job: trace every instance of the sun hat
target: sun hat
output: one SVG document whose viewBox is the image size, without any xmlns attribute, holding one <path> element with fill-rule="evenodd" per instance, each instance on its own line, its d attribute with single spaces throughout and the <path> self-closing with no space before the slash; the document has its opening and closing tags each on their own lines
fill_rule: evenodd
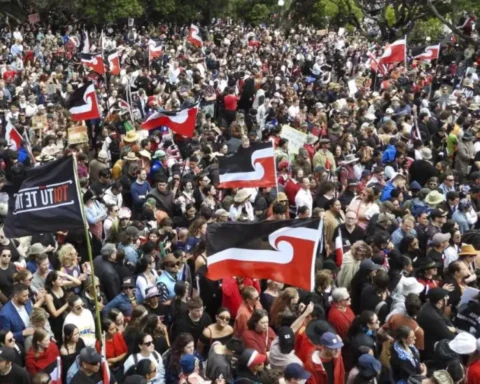
<svg viewBox="0 0 480 384">
<path fill-rule="evenodd" d="M 125 155 L 123 158 L 123 160 L 130 161 L 135 161 L 139 160 L 136 156 L 134 152 L 128 152 L 126 157 Z"/>
<path fill-rule="evenodd" d="M 128 143 L 135 142 L 138 140 L 138 135 L 136 131 L 132 130 L 131 130 L 127 132 L 123 140 Z"/>
<path fill-rule="evenodd" d="M 413 266 L 416 271 L 421 271 L 434 268 L 438 267 L 434 260 L 427 256 L 423 257 L 419 257 L 415 258 L 413 262 Z"/>
<path fill-rule="evenodd" d="M 307 326 L 305 332 L 309 340 L 315 345 L 321 345 L 321 338 L 325 332 L 336 332 L 332 327 L 327 321 L 323 320 L 316 320 L 314 321 L 310 321 Z"/>
<path fill-rule="evenodd" d="M 166 152 L 163 150 L 159 150 L 155 151 L 155 152 L 153 156 L 153 159 L 162 158 L 166 157 Z"/>
<path fill-rule="evenodd" d="M 101 159 L 106 160 L 108 157 L 108 155 L 106 151 L 104 150 L 100 150 L 97 156 L 98 159 Z"/>
<path fill-rule="evenodd" d="M 425 202 L 430 205 L 437 205 L 445 201 L 445 195 L 436 190 L 434 190 L 430 192 L 425 199 Z"/>
<path fill-rule="evenodd" d="M 346 156 L 344 160 L 340 162 L 340 163 L 344 165 L 349 164 L 355 162 L 359 160 L 360 159 L 355 156 L 356 155 L 350 154 Z"/>
<path fill-rule="evenodd" d="M 235 194 L 234 201 L 234 202 L 239 203 L 241 203 L 247 200 L 251 195 L 251 193 L 246 189 L 241 189 Z"/>
<path fill-rule="evenodd" d="M 458 256 L 477 256 L 480 252 L 475 249 L 472 244 L 462 244 L 460 253 L 458 253 Z"/>
<path fill-rule="evenodd" d="M 148 151 L 144 149 L 143 149 L 139 151 L 139 154 L 144 157 L 147 157 L 150 161 L 151 157 L 151 153 Z"/>
<path fill-rule="evenodd" d="M 454 339 L 449 341 L 448 344 L 451 350 L 460 355 L 468 355 L 476 351 L 476 338 L 471 334 L 466 332 L 462 332 L 456 335 Z"/>
<path fill-rule="evenodd" d="M 423 160 L 431 160 L 433 156 L 432 157 L 432 152 L 430 148 L 425 147 L 421 149 L 420 153 Z"/>
<path fill-rule="evenodd" d="M 40 243 L 35 243 L 30 246 L 28 253 L 29 257 L 31 255 L 38 255 L 46 252 L 47 247 L 45 247 Z"/>
<path fill-rule="evenodd" d="M 404 296 L 407 296 L 412 293 L 419 295 L 425 288 L 421 283 L 419 283 L 415 277 L 403 277 L 400 281 L 398 288 L 399 288 L 399 293 Z"/>
</svg>

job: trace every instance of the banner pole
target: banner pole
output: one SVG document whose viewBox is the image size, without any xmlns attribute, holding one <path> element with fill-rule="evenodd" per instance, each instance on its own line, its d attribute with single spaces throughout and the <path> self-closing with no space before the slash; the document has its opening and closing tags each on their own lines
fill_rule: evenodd
<svg viewBox="0 0 480 384">
<path fill-rule="evenodd" d="M 85 235 L 88 255 L 91 272 L 90 276 L 91 282 L 93 289 L 95 312 L 96 334 L 96 339 L 102 344 L 102 335 L 100 310 L 99 309 L 97 292 L 95 282 L 94 266 L 92 253 L 91 248 L 90 235 L 87 222 L 85 216 L 85 208 L 82 197 L 80 192 L 81 190 L 80 184 L 78 179 L 77 168 L 77 161 L 75 156 L 73 156 L 74 160 L 74 174 L 77 187 L 77 193 L 79 197 L 79 201 L 81 209 L 81 213 L 83 218 Z"/>
</svg>

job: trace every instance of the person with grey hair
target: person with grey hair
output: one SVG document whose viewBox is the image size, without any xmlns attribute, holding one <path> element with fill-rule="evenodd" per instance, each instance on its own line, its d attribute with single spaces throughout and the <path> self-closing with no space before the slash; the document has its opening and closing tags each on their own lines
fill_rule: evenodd
<svg viewBox="0 0 480 384">
<path fill-rule="evenodd" d="M 349 328 L 355 317 L 355 315 L 351 308 L 351 300 L 350 295 L 347 289 L 343 287 L 333 289 L 331 296 L 332 298 L 332 304 L 329 311 L 328 316 L 328 322 L 335 328 L 336 332 L 342 339 L 346 338 Z"/>
<path fill-rule="evenodd" d="M 116 259 L 117 250 L 114 244 L 110 243 L 106 243 L 101 250 L 101 254 L 94 259 L 94 263 L 95 275 L 99 278 L 100 282 L 101 291 L 105 293 L 108 301 L 110 301 L 120 293 L 121 289 L 121 279 L 114 267 L 114 263 Z"/>
</svg>

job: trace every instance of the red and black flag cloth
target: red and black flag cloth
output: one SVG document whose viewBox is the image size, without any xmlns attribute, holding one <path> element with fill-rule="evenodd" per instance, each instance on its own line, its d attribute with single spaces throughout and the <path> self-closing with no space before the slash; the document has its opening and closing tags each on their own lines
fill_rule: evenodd
<svg viewBox="0 0 480 384">
<path fill-rule="evenodd" d="M 272 143 L 253 143 L 247 148 L 242 148 L 236 153 L 230 156 L 222 157 L 218 157 L 219 161 L 219 179 L 220 181 L 219 188 L 241 188 L 276 187 L 276 175 L 274 151 Z"/>
<path fill-rule="evenodd" d="M 96 119 L 100 117 L 100 112 L 97 98 L 94 85 L 91 83 L 87 83 L 72 93 L 66 103 L 66 107 L 72 115 L 72 120 L 76 121 Z"/>
<path fill-rule="evenodd" d="M 414 48 L 411 49 L 412 57 L 413 59 L 418 60 L 433 60 L 438 59 L 440 52 L 440 44 L 436 44 L 438 45 L 427 46 L 423 46 Z"/>
<path fill-rule="evenodd" d="M 219 280 L 223 278 L 237 276 L 271 280 L 284 283 L 310 291 L 314 289 L 314 278 L 316 254 L 321 238 L 320 223 L 318 218 L 314 219 L 306 219 L 271 221 L 264 221 L 256 223 L 241 223 L 235 222 L 215 223 L 208 226 L 206 238 L 207 244 L 207 261 L 208 271 L 206 276 L 212 280 Z"/>
</svg>

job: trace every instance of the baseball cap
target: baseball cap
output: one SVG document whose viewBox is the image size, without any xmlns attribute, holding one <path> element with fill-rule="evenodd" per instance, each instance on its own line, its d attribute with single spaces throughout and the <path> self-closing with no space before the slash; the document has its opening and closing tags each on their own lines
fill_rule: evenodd
<svg viewBox="0 0 480 384">
<path fill-rule="evenodd" d="M 358 363 L 359 373 L 362 377 L 367 378 L 371 378 L 377 376 L 380 372 L 382 367 L 380 362 L 371 355 L 367 353 L 359 357 Z"/>
<path fill-rule="evenodd" d="M 374 271 L 378 270 L 382 268 L 380 265 L 376 264 L 370 259 L 364 259 L 360 264 L 360 269 L 362 269 L 370 271 Z"/>
<path fill-rule="evenodd" d="M 160 296 L 160 294 L 157 287 L 155 286 L 146 288 L 145 299 L 149 299 L 151 298 Z"/>
<path fill-rule="evenodd" d="M 327 332 L 322 335 L 322 336 L 320 341 L 323 346 L 330 349 L 337 349 L 341 348 L 345 345 L 344 344 L 339 336 L 331 332 Z"/>
<path fill-rule="evenodd" d="M 294 348 L 295 344 L 295 335 L 293 331 L 290 327 L 284 326 L 280 327 L 280 328 L 277 333 L 279 340 L 279 345 L 281 353 L 286 354 L 290 353 Z"/>
<path fill-rule="evenodd" d="M 195 357 L 191 354 L 186 354 L 181 357 L 180 361 L 180 365 L 183 373 L 188 374 L 192 373 L 195 369 Z"/>
<path fill-rule="evenodd" d="M 95 349 L 92 347 L 85 347 L 80 351 L 79 358 L 81 362 L 84 362 L 88 364 L 97 364 L 101 362 L 101 355 L 97 353 Z"/>
<path fill-rule="evenodd" d="M 432 241 L 432 243 L 437 246 L 444 242 L 449 241 L 451 238 L 451 234 L 449 233 L 437 233 L 433 236 Z"/>
<path fill-rule="evenodd" d="M 126 277 L 128 278 L 124 278 L 122 284 L 122 288 L 134 288 L 133 279 L 130 277 Z"/>
<path fill-rule="evenodd" d="M 14 349 L 9 347 L 4 346 L 0 348 L 0 360 L 3 360 L 7 361 L 12 362 L 15 360 L 16 356 Z"/>
<path fill-rule="evenodd" d="M 311 376 L 311 374 L 307 371 L 298 363 L 290 363 L 285 367 L 284 372 L 284 378 L 287 380 L 295 379 L 300 380 L 308 380 Z"/>
</svg>

